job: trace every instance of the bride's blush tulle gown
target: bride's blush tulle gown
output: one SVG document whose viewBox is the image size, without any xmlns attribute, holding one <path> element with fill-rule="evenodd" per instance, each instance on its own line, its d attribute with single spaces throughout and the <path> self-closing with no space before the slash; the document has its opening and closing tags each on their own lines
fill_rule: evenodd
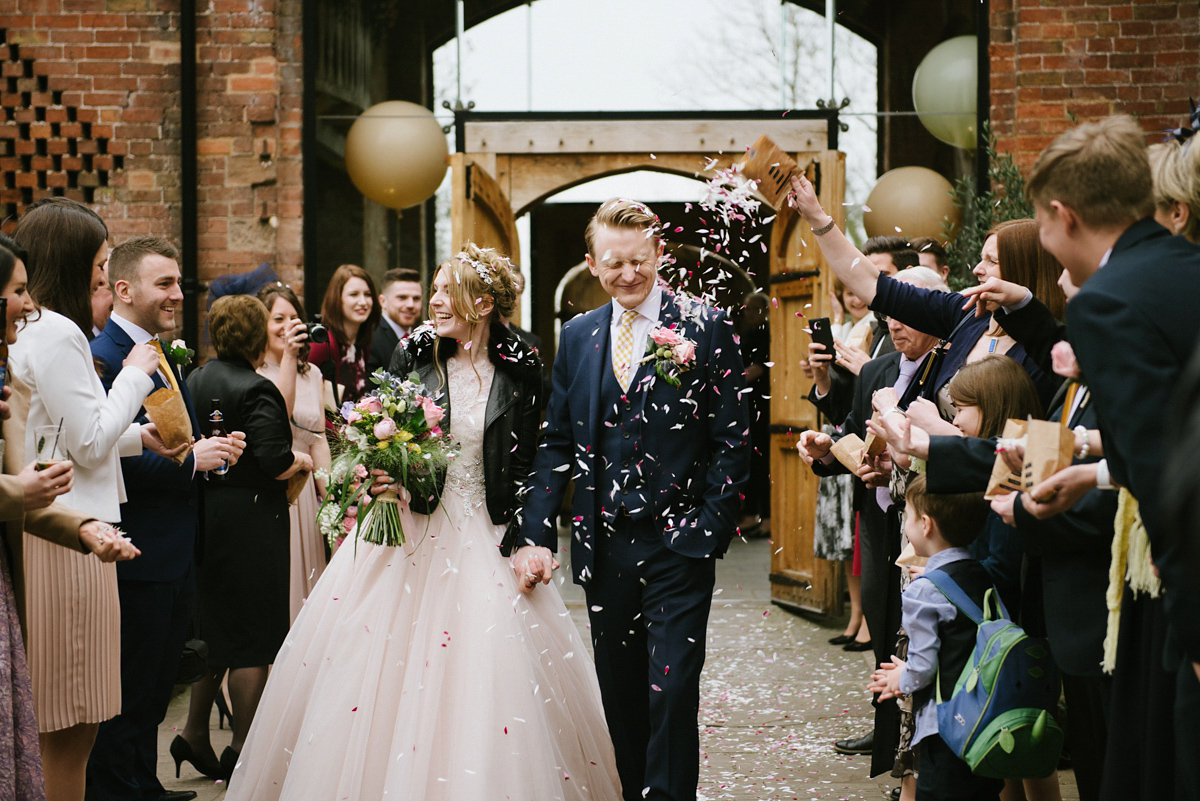
<svg viewBox="0 0 1200 801">
<path fill-rule="evenodd" d="M 620 787 L 592 660 L 553 582 L 522 595 L 507 560 L 497 550 L 505 528 L 492 524 L 484 504 L 482 438 L 493 366 L 462 364 L 453 357 L 448 363 L 452 433 L 463 449 L 450 468 L 440 507 L 430 516 L 415 515 L 416 531 L 407 533 L 416 550 L 346 540 L 313 590 L 278 655 L 229 789 L 227 801 L 315 799 L 330 801 L 524 799 L 620 799 Z"/>
</svg>

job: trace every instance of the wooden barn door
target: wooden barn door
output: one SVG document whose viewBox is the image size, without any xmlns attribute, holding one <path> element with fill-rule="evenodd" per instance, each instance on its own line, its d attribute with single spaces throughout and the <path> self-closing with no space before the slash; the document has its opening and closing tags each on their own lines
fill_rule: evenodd
<svg viewBox="0 0 1200 801">
<path fill-rule="evenodd" d="M 770 246 L 771 344 L 771 455 L 773 544 L 770 575 L 772 600 L 780 604 L 828 615 L 841 614 L 841 584 L 836 563 L 814 557 L 813 538 L 818 480 L 800 458 L 795 446 L 801 431 L 817 427 L 817 411 L 806 398 L 811 385 L 798 365 L 806 357 L 809 335 L 805 332 L 809 318 L 828 316 L 832 279 L 810 229 L 792 209 L 784 207 L 773 227 Z M 792 154 L 816 187 L 823 207 L 830 212 L 839 226 L 844 226 L 844 154 L 834 151 Z"/>
<path fill-rule="evenodd" d="M 457 252 L 467 240 L 483 247 L 493 247 L 508 257 L 516 264 L 520 264 L 520 252 L 513 211 L 508 198 L 499 184 L 481 162 L 464 153 L 455 153 L 450 156 L 452 175 L 452 250 Z"/>
</svg>

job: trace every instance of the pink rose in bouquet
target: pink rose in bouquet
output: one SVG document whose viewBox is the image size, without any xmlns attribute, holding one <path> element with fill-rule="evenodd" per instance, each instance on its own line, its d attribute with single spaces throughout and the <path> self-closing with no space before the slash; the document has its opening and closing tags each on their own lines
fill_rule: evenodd
<svg viewBox="0 0 1200 801">
<path fill-rule="evenodd" d="M 382 405 L 378 399 L 373 397 L 365 399 L 359 405 L 371 414 L 380 414 L 382 411 Z"/>
<path fill-rule="evenodd" d="M 683 341 L 681 335 L 673 329 L 661 327 L 658 327 L 651 331 L 650 335 L 655 344 L 662 346 L 673 347 L 680 344 Z"/>
<path fill-rule="evenodd" d="M 384 417 L 374 425 L 373 430 L 374 435 L 379 440 L 387 440 L 396 435 L 398 429 L 394 420 L 388 417 Z"/>
<path fill-rule="evenodd" d="M 695 343 L 690 340 L 683 340 L 674 346 L 672 350 L 672 359 L 676 364 L 687 365 L 693 362 L 695 358 Z"/>
<path fill-rule="evenodd" d="M 431 429 L 436 428 L 445 415 L 444 410 L 431 398 L 427 397 L 423 397 L 420 402 L 424 415 L 427 426 Z"/>
</svg>

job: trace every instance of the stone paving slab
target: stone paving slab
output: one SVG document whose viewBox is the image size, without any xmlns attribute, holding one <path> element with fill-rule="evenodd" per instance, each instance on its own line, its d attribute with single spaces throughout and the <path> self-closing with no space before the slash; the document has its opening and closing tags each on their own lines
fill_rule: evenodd
<svg viewBox="0 0 1200 801">
<path fill-rule="evenodd" d="M 870 655 L 845 652 L 826 643 L 842 629 L 822 625 L 771 604 L 769 581 L 770 540 L 735 541 L 728 556 L 718 563 L 717 584 L 709 625 L 708 656 L 702 679 L 700 798 L 704 801 L 764 801 L 768 799 L 883 799 L 895 783 L 887 777 L 867 778 L 868 758 L 837 755 L 830 746 L 833 740 L 864 733 L 871 724 L 871 710 L 865 686 L 870 667 Z M 199 801 L 222 801 L 226 787 L 200 776 L 186 763 L 178 780 L 167 747 L 186 717 L 187 694 L 175 697 L 160 732 L 159 774 L 167 788 L 196 790 Z M 587 615 L 582 590 L 569 581 L 569 567 L 564 564 L 559 587 L 578 628 L 586 633 Z M 229 743 L 230 731 L 218 729 L 214 710 L 211 739 L 218 754 Z M 1078 800 L 1072 774 L 1061 774 L 1063 801 Z"/>
</svg>

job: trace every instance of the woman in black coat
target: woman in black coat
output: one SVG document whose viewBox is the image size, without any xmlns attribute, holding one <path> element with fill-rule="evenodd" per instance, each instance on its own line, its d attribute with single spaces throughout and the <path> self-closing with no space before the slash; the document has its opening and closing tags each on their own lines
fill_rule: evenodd
<svg viewBox="0 0 1200 801">
<path fill-rule="evenodd" d="M 289 517 L 286 490 L 289 476 L 314 469 L 309 454 L 293 452 L 289 419 L 283 397 L 272 382 L 255 372 L 265 357 L 267 338 L 267 310 L 259 300 L 247 295 L 219 298 L 210 311 L 209 328 L 217 356 L 188 377 L 189 390 L 202 413 L 218 408 L 223 416 L 222 428 L 246 433 L 246 451 L 224 475 L 211 474 L 204 488 L 203 537 L 197 568 L 196 628 L 198 636 L 209 645 L 210 675 L 193 685 L 189 715 L 182 742 L 184 753 L 173 743 L 172 752 L 178 762 L 187 759 L 214 779 L 231 775 L 267 679 L 268 670 L 289 629 Z M 211 707 L 226 670 L 229 676 L 233 739 L 215 767 L 208 734 Z"/>
</svg>

